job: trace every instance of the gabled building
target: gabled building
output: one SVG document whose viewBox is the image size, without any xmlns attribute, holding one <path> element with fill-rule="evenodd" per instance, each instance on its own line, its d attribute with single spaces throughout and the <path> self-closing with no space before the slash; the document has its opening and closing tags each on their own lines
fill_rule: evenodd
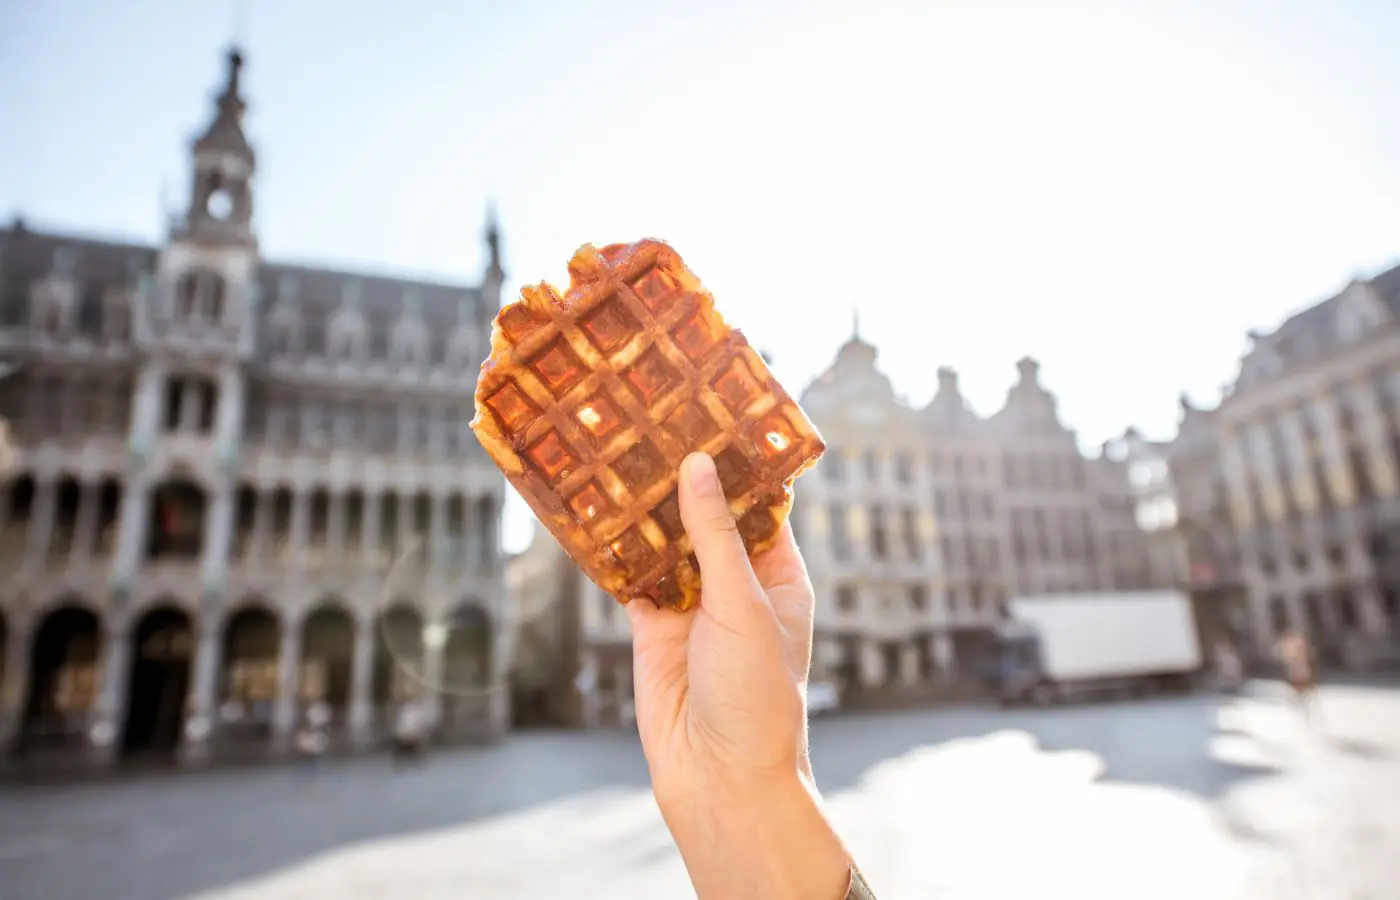
<svg viewBox="0 0 1400 900">
<path fill-rule="evenodd" d="M 877 350 L 856 333 L 838 352 L 834 362 L 800 398 L 830 447 L 814 471 L 799 483 L 793 521 L 817 593 L 817 677 L 834 677 L 848 688 L 906 693 L 976 678 L 1009 597 L 1029 593 L 1060 593 L 1153 587 L 1124 467 L 1081 454 L 1076 435 L 1059 420 L 1055 396 L 1041 384 L 1038 362 L 1023 358 L 1003 409 L 984 420 L 963 399 L 954 370 L 939 369 L 937 393 L 925 408 L 915 409 L 899 398 L 877 364 Z"/>
<path fill-rule="evenodd" d="M 12 460 L 0 476 L 0 605 L 4 654 L 0 747 L 26 760 L 79 759 L 102 765 L 125 756 L 173 754 L 190 761 L 284 750 L 312 706 L 329 715 L 333 743 L 367 748 L 382 738 L 397 704 L 412 694 L 428 699 L 444 739 L 498 735 L 506 723 L 502 563 L 497 532 L 505 482 L 468 430 L 477 366 L 485 354 L 503 280 L 498 231 L 487 225 L 488 266 L 479 285 L 417 281 L 270 261 L 260 253 L 254 216 L 258 157 L 244 131 L 243 57 L 233 51 L 211 120 L 192 143 L 188 203 L 157 246 L 47 232 L 18 221 L 0 231 L 0 358 L 19 367 L 0 383 L 0 417 L 9 421 Z"/>
</svg>

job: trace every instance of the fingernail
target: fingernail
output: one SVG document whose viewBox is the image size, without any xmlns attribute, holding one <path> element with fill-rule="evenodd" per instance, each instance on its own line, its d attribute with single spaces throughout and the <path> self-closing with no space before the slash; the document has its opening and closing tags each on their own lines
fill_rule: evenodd
<svg viewBox="0 0 1400 900">
<path fill-rule="evenodd" d="M 683 463 L 684 473 L 693 493 L 698 496 L 716 496 L 721 495 L 721 489 L 715 464 L 711 457 L 706 454 L 697 452 L 689 455 Z"/>
</svg>

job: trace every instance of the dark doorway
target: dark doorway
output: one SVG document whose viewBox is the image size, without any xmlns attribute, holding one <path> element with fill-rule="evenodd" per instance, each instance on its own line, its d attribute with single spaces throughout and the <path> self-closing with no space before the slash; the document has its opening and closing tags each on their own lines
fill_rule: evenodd
<svg viewBox="0 0 1400 900">
<path fill-rule="evenodd" d="M 86 720 L 96 697 L 101 636 L 97 617 L 90 611 L 76 606 L 66 605 L 53 610 L 43 620 L 33 639 L 30 656 L 30 678 L 17 747 L 19 752 L 59 745 L 75 745 L 84 741 Z"/>
<path fill-rule="evenodd" d="M 457 607 L 446 623 L 447 629 L 444 646 L 444 677 L 448 687 L 481 689 L 489 685 L 491 670 L 491 625 L 487 613 L 474 602 L 470 601 Z"/>
<path fill-rule="evenodd" d="M 444 734 L 463 736 L 478 732 L 488 723 L 489 699 L 486 690 L 491 684 L 492 647 L 491 624 L 489 616 L 477 602 L 469 600 L 459 605 L 447 620 L 443 646 L 443 679 L 442 728 Z"/>
<path fill-rule="evenodd" d="M 303 626 L 303 658 L 301 667 L 299 693 L 300 699 L 307 705 L 323 700 L 330 708 L 333 723 L 343 723 L 350 697 L 355 625 L 349 613 L 339 606 L 321 606 L 308 617 Z"/>
<path fill-rule="evenodd" d="M 844 692 L 861 687 L 860 643 L 856 635 L 842 634 L 836 638 L 839 648 L 838 661 L 833 667 L 832 675 L 836 680 L 840 691 Z"/>
<path fill-rule="evenodd" d="M 965 682 L 976 682 L 982 680 L 995 665 L 999 655 L 999 643 L 996 632 L 989 628 L 965 628 L 953 630 L 951 634 L 955 661 L 955 675 L 958 680 Z"/>
<path fill-rule="evenodd" d="M 132 660 L 128 697 L 128 709 L 123 737 L 123 748 L 127 756 L 160 756 L 172 754 L 179 744 L 183 723 L 183 714 L 190 675 L 190 663 L 193 644 L 191 623 L 186 613 L 171 607 L 159 607 L 145 614 L 141 619 L 132 638 Z"/>
<path fill-rule="evenodd" d="M 423 670 L 423 625 L 421 617 L 412 607 L 396 604 L 380 615 L 376 624 L 376 649 L 373 672 L 372 695 L 375 706 L 381 710 L 390 709 L 411 698 L 422 694 Z"/>
</svg>

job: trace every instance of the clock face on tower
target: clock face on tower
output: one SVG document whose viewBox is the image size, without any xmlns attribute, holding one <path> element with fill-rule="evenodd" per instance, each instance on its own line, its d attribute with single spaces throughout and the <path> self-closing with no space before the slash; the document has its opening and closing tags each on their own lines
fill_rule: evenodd
<svg viewBox="0 0 1400 900">
<path fill-rule="evenodd" d="M 206 210 L 211 217 L 220 221 L 226 220 L 232 214 L 234 205 L 232 196 L 227 190 L 220 188 L 211 193 L 206 202 Z"/>
</svg>

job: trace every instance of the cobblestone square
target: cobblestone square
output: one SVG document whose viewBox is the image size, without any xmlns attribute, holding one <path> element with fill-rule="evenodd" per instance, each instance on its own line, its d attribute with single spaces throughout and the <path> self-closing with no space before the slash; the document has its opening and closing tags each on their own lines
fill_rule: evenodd
<svg viewBox="0 0 1400 900">
<path fill-rule="evenodd" d="M 1275 684 L 1260 684 L 1235 701 L 1210 696 L 1027 712 L 963 709 L 849 716 L 814 723 L 815 766 L 832 814 L 884 898 L 993 898 L 1058 895 L 1094 900 L 1132 896 L 1146 900 L 1388 900 L 1400 887 L 1400 689 L 1374 686 L 1333 686 L 1322 690 L 1318 720 L 1309 730 Z M 439 754 L 420 769 L 393 772 L 386 758 L 334 762 L 315 778 L 291 768 L 219 771 L 65 786 L 11 786 L 0 792 L 0 866 L 5 900 L 162 900 L 179 897 L 206 900 L 364 900 L 513 897 L 681 898 L 690 895 L 684 871 L 650 799 L 635 735 L 627 733 L 521 735 L 489 749 Z"/>
</svg>

